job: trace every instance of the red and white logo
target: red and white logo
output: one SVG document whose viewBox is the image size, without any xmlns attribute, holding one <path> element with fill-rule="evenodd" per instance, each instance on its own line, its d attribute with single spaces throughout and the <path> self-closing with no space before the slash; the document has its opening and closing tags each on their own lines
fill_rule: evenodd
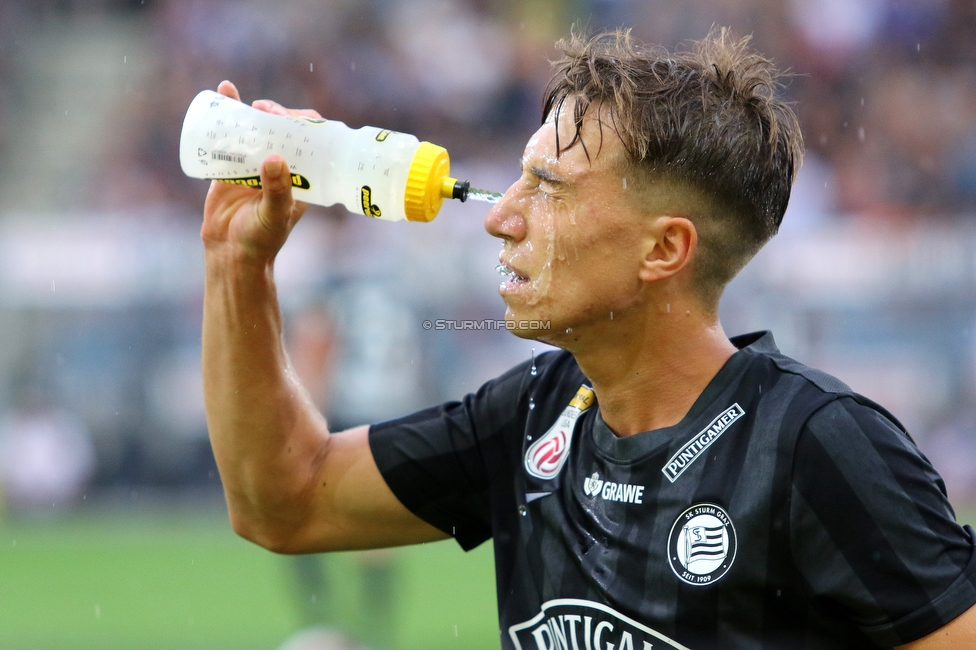
<svg viewBox="0 0 976 650">
<path fill-rule="evenodd" d="M 525 468 L 529 475 L 544 480 L 552 479 L 560 472 L 568 457 L 576 422 L 580 416 L 593 402 L 593 390 L 586 386 L 581 386 L 576 395 L 551 428 L 528 448 L 524 461 Z"/>
<path fill-rule="evenodd" d="M 557 426 L 555 426 L 531 446 L 526 455 L 525 464 L 527 472 L 531 475 L 543 479 L 551 479 L 559 473 L 566 460 L 571 440 L 572 430 L 567 431 L 559 428 L 557 421 Z"/>
</svg>

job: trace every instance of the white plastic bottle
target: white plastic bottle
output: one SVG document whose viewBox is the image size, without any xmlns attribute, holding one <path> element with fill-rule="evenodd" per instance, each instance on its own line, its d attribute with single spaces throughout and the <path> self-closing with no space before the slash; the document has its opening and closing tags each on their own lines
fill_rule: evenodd
<svg viewBox="0 0 976 650">
<path fill-rule="evenodd" d="M 371 127 L 352 129 L 339 121 L 289 117 L 264 112 L 213 91 L 206 90 L 198 94 L 190 104 L 182 128 L 180 143 L 180 162 L 184 173 L 191 177 L 224 181 L 260 188 L 260 165 L 267 154 L 278 153 L 285 159 L 291 171 L 294 194 L 297 200 L 324 205 L 342 204 L 351 211 L 386 220 L 430 221 L 436 216 L 444 198 L 466 199 L 469 185 L 449 176 L 449 155 L 443 147 L 420 141 L 412 135 Z"/>
</svg>

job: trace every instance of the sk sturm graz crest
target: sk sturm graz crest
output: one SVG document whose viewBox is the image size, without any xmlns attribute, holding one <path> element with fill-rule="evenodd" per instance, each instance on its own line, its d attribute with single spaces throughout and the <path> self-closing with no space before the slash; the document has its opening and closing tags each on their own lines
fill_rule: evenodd
<svg viewBox="0 0 976 650">
<path fill-rule="evenodd" d="M 524 460 L 524 466 L 528 474 L 539 479 L 548 480 L 557 476 L 567 459 L 576 423 L 581 414 L 591 407 L 594 401 L 594 393 L 590 387 L 583 385 L 550 429 L 530 446 L 526 452 Z"/>
<path fill-rule="evenodd" d="M 730 517 L 721 507 L 713 504 L 699 504 L 685 510 L 674 523 L 668 542 L 669 560 L 672 569 L 679 579 L 690 585 L 705 585 L 713 583 L 725 575 L 734 561 L 737 545 L 735 530 Z"/>
</svg>

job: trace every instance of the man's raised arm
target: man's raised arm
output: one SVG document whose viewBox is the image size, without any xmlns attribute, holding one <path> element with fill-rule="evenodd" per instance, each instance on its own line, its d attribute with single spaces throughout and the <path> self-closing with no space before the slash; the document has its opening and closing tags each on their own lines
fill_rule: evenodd
<svg viewBox="0 0 976 650">
<path fill-rule="evenodd" d="M 287 163 L 278 155 L 267 156 L 261 167 L 262 191 L 213 181 L 206 202 L 201 236 L 205 247 L 206 273 L 203 328 L 203 372 L 208 428 L 226 496 L 232 525 L 239 534 L 276 552 L 295 553 L 399 545 L 446 538 L 445 534 L 409 512 L 391 492 L 376 467 L 368 443 L 366 425 L 334 436 L 292 369 L 283 346 L 281 318 L 273 276 L 273 260 L 306 207 L 293 200 Z M 276 113 L 320 117 L 313 111 L 288 111 L 275 103 L 261 99 L 254 107 Z M 239 100 L 237 89 L 225 80 L 217 91 Z"/>
</svg>

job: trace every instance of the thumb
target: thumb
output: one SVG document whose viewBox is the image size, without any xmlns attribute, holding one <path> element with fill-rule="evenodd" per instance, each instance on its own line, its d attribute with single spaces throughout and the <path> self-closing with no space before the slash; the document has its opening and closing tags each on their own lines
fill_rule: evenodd
<svg viewBox="0 0 976 650">
<path fill-rule="evenodd" d="M 272 233 L 286 232 L 290 228 L 295 202 L 292 195 L 292 188 L 291 177 L 284 159 L 276 155 L 271 155 L 264 160 L 261 170 L 261 178 L 262 190 L 260 202 L 257 208 L 258 218 L 262 225 Z"/>
</svg>

